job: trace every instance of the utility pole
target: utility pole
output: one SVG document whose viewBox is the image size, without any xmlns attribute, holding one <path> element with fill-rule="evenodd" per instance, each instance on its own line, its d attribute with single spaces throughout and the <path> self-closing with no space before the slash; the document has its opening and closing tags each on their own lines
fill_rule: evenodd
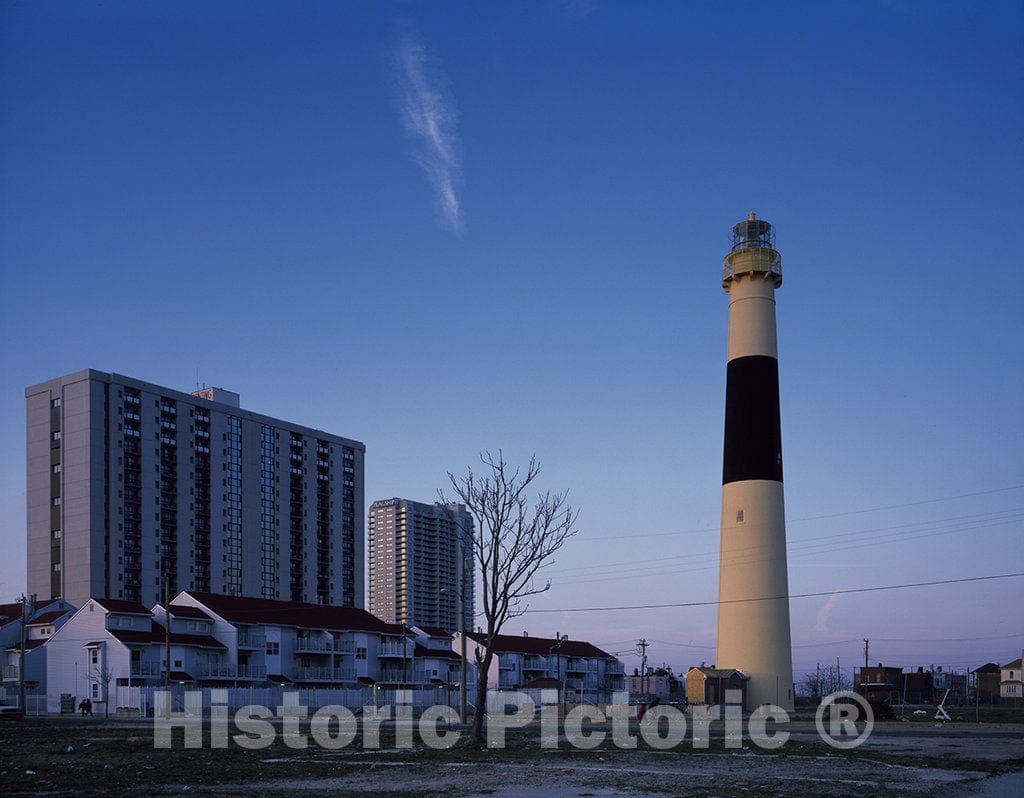
<svg viewBox="0 0 1024 798">
<path fill-rule="evenodd" d="M 642 662 L 641 669 L 641 675 L 642 679 L 641 684 L 641 691 L 646 695 L 648 691 L 647 688 L 648 683 L 646 669 L 647 658 L 646 651 L 649 644 L 646 639 L 640 639 L 637 644 L 641 651 Z"/>
<path fill-rule="evenodd" d="M 166 658 L 165 669 L 165 719 L 170 722 L 171 714 L 170 679 L 171 653 L 171 617 L 169 595 L 169 583 L 166 574 L 164 580 L 165 635 L 165 654 Z"/>
<path fill-rule="evenodd" d="M 27 715 L 25 677 L 26 651 L 26 629 L 29 617 L 35 610 L 36 593 L 27 597 L 23 592 L 21 599 L 20 648 L 19 671 L 19 707 L 22 715 Z"/>
<path fill-rule="evenodd" d="M 403 678 L 405 683 L 404 687 L 408 687 L 409 679 L 408 654 L 407 651 L 407 625 L 405 620 L 403 619 L 402 627 L 403 633 L 403 672 L 404 670 Z"/>
<path fill-rule="evenodd" d="M 467 652 L 465 618 L 465 561 L 464 532 L 459 524 L 460 538 L 457 549 L 458 555 L 459 611 L 460 653 L 460 682 L 459 707 L 460 723 L 464 725 L 467 721 L 467 690 L 466 686 L 467 670 Z"/>
<path fill-rule="evenodd" d="M 864 639 L 864 667 L 866 671 L 869 666 L 869 639 Z"/>
</svg>

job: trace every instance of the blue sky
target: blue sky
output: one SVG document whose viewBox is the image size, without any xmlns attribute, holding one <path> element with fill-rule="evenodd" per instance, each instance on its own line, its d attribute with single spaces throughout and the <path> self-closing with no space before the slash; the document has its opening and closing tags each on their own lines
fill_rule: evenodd
<svg viewBox="0 0 1024 798">
<path fill-rule="evenodd" d="M 554 585 L 534 609 L 714 599 L 720 486 L 727 299 L 718 282 L 728 227 L 752 210 L 776 224 L 785 277 L 778 304 L 791 591 L 807 592 L 1023 570 L 1024 492 L 1024 301 L 1015 286 L 1024 176 L 1024 6 L 1019 2 L 961 3 L 608 3 L 580 2 L 515 4 L 5 3 L 0 26 L 0 249 L 4 389 L 0 397 L 0 600 L 24 587 L 24 386 L 83 367 L 115 371 L 186 390 L 198 380 L 241 392 L 243 406 L 354 437 L 367 443 L 367 500 L 395 495 L 427 500 L 482 449 L 502 447 L 515 460 L 538 454 L 547 488 L 571 488 L 583 530 L 549 570 Z M 795 667 L 861 659 L 861 637 L 876 638 L 871 657 L 900 664 L 972 664 L 1018 656 L 1024 640 L 1020 580 L 792 601 Z M 678 668 L 713 660 L 714 609 L 530 615 L 511 624 L 537 634 L 570 633 L 627 653 L 639 636 L 654 640 L 649 656 Z"/>
</svg>

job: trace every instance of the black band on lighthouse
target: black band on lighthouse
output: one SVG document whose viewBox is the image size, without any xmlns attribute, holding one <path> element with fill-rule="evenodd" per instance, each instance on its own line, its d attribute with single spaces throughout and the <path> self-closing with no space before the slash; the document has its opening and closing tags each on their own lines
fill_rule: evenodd
<svg viewBox="0 0 1024 798">
<path fill-rule="evenodd" d="M 727 367 L 727 380 L 723 477 L 723 484 L 746 480 L 764 480 L 783 481 L 781 446 L 781 431 L 778 383 L 778 360 L 767 356 L 746 356 L 729 361 Z"/>
</svg>

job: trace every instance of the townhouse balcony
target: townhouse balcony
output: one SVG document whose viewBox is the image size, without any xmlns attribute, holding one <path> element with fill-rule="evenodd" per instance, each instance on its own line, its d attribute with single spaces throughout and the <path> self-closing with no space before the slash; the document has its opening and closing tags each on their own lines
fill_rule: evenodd
<svg viewBox="0 0 1024 798">
<path fill-rule="evenodd" d="M 624 664 L 618 661 L 610 662 L 606 665 L 605 673 L 609 675 L 624 675 Z"/>
<path fill-rule="evenodd" d="M 523 671 L 545 671 L 548 669 L 545 657 L 536 656 L 525 656 L 523 662 Z"/>
<path fill-rule="evenodd" d="M 386 640 L 381 645 L 378 651 L 378 657 L 404 657 L 413 658 L 414 643 L 410 641 L 403 643 L 402 641 Z"/>
<path fill-rule="evenodd" d="M 410 665 L 407 676 L 404 668 L 381 668 L 379 681 L 383 683 L 412 683 L 420 680 L 420 675 L 416 673 L 415 669 Z"/>
<path fill-rule="evenodd" d="M 223 664 L 209 663 L 203 663 L 194 669 L 196 677 L 206 679 L 266 679 L 266 667 L 262 665 Z"/>
<path fill-rule="evenodd" d="M 263 634 L 251 632 L 239 632 L 237 636 L 237 647 L 249 649 L 263 649 L 266 643 L 266 638 Z"/>
<path fill-rule="evenodd" d="M 354 668 L 345 668 L 335 669 L 328 667 L 322 667 L 310 666 L 294 668 L 293 681 L 339 682 L 354 681 L 356 677 Z"/>
<path fill-rule="evenodd" d="M 20 679 L 20 666 L 16 665 L 4 665 L 2 671 L 2 677 L 3 681 L 16 681 Z"/>
<path fill-rule="evenodd" d="M 333 652 L 334 648 L 334 641 L 327 638 L 317 637 L 297 636 L 294 649 L 296 653 L 307 652 L 317 652 L 326 653 Z"/>
<path fill-rule="evenodd" d="M 162 663 L 158 661 L 131 661 L 129 671 L 130 675 L 134 677 L 157 677 L 162 676 L 163 672 Z"/>
</svg>

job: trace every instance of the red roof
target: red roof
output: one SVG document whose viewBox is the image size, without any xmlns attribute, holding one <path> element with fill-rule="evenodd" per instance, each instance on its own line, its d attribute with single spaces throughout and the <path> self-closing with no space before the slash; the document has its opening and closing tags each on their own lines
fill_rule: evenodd
<svg viewBox="0 0 1024 798">
<path fill-rule="evenodd" d="M 495 652 L 518 653 L 541 655 L 559 654 L 572 657 L 615 659 L 614 656 L 585 641 L 560 640 L 528 636 L 506 635 L 496 635 L 492 647 Z M 486 635 L 479 633 L 466 633 L 468 637 L 479 643 L 486 641 Z"/>
<path fill-rule="evenodd" d="M 199 619 L 208 621 L 212 620 L 210 616 L 200 608 L 187 605 L 171 604 L 170 609 L 171 613 L 174 618 Z M 158 604 L 157 607 L 163 608 L 163 604 Z"/>
<path fill-rule="evenodd" d="M 356 630 L 401 635 L 404 631 L 403 625 L 386 623 L 363 609 L 356 608 L 234 596 L 188 591 L 187 595 L 192 597 L 221 617 L 233 623 L 250 624 L 269 624 L 311 629 Z"/>
<path fill-rule="evenodd" d="M 113 629 L 107 629 L 111 634 L 122 643 L 131 644 L 163 643 L 166 639 L 165 627 L 153 621 L 150 630 L 144 631 Z M 170 638 L 172 644 L 210 648 L 223 649 L 226 647 L 214 638 L 208 635 L 184 634 L 172 632 Z"/>
<path fill-rule="evenodd" d="M 38 638 L 26 640 L 26 650 L 30 651 L 39 646 L 45 643 L 48 638 Z M 20 642 L 16 642 L 7 648 L 8 651 L 21 651 L 21 646 Z"/>
<path fill-rule="evenodd" d="M 69 610 L 59 610 L 47 613 L 46 613 L 35 618 L 27 624 L 29 626 L 49 624 L 66 614 Z"/>
<path fill-rule="evenodd" d="M 414 657 L 429 657 L 460 660 L 461 656 L 457 653 L 449 649 L 435 649 L 426 647 L 416 642 L 414 649 Z"/>
<path fill-rule="evenodd" d="M 109 612 L 129 614 L 151 615 L 151 611 L 139 602 L 125 600 L 93 597 L 93 599 L 105 609 Z"/>
<path fill-rule="evenodd" d="M 416 627 L 429 636 L 434 637 L 441 637 L 450 638 L 452 637 L 452 633 L 442 628 L 429 626 L 416 625 Z"/>
<path fill-rule="evenodd" d="M 4 625 L 9 622 L 20 619 L 22 612 L 22 605 L 20 601 L 7 604 L 0 604 L 0 626 Z"/>
</svg>

